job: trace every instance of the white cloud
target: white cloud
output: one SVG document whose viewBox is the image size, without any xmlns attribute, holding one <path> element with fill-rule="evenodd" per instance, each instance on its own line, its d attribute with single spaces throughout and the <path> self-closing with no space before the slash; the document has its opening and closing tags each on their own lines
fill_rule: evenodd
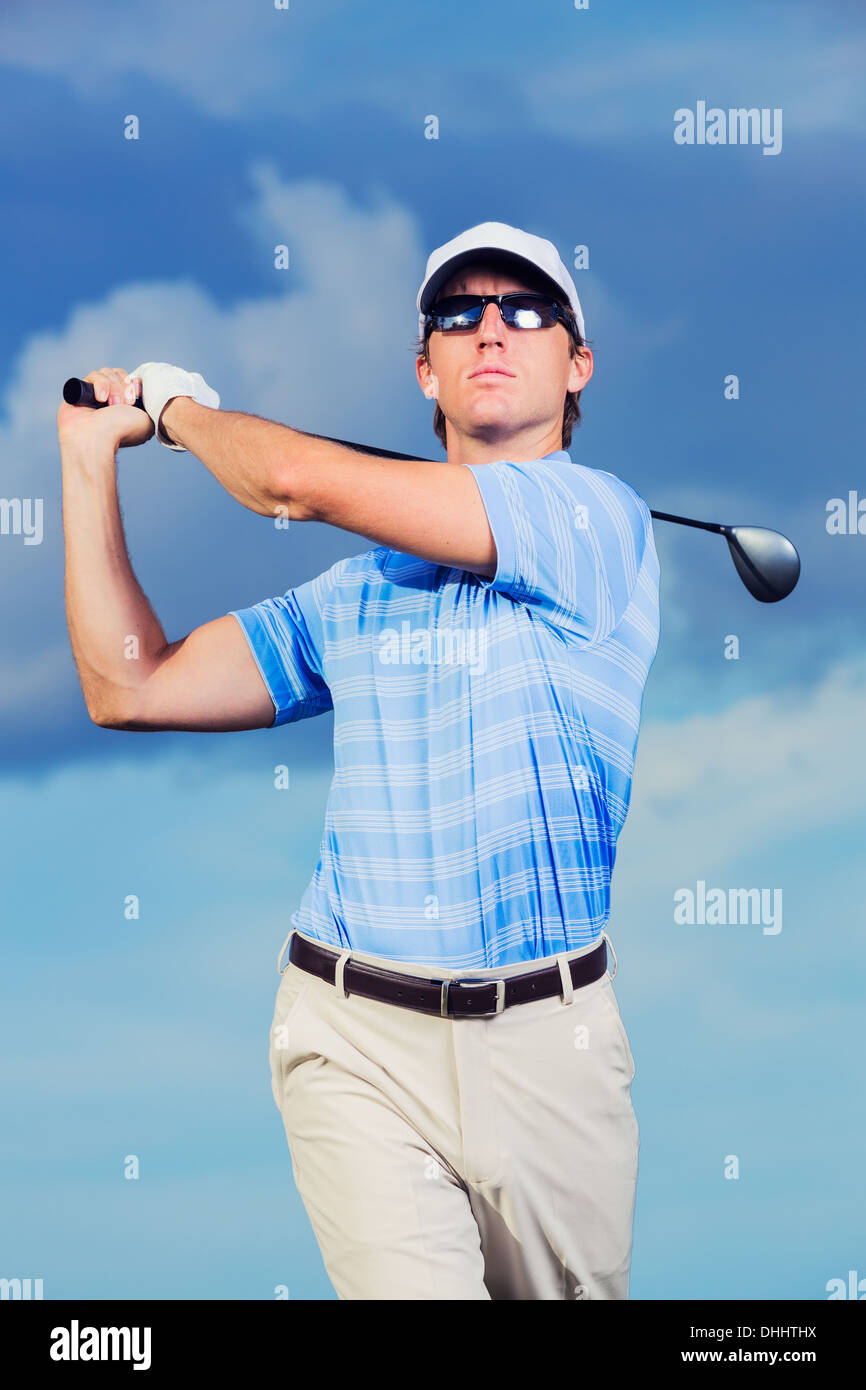
<svg viewBox="0 0 866 1390">
<path fill-rule="evenodd" d="M 234 117 L 267 99 L 291 94 L 305 85 L 310 32 L 320 25 L 325 34 L 329 23 L 345 8 L 346 0 L 317 0 L 312 15 L 299 8 L 277 11 L 272 4 L 245 5 L 233 0 L 209 0 L 206 5 L 178 5 L 172 0 L 149 0 L 148 5 L 119 7 L 108 0 L 89 0 L 74 9 L 60 0 L 45 0 L 36 8 L 8 6 L 0 16 L 0 48 L 4 63 L 36 72 L 63 75 L 75 93 L 87 99 L 120 96 L 129 88 L 128 75 L 141 74 L 174 88 L 185 99 L 215 117 Z"/>
<path fill-rule="evenodd" d="M 277 12 L 271 3 L 248 7 L 233 0 L 209 0 L 206 6 L 175 5 L 174 0 L 151 0 L 145 11 L 94 0 L 72 9 L 60 0 L 44 0 L 38 7 L 8 6 L 0 17 L 0 51 L 6 64 L 64 77 L 80 97 L 122 97 L 129 89 L 129 75 L 144 74 L 216 119 L 279 112 L 314 121 L 333 105 L 379 106 L 401 125 L 420 129 L 424 115 L 433 109 L 451 131 L 493 134 L 503 127 L 502 74 L 507 64 L 511 121 L 581 141 L 638 137 L 669 108 L 671 130 L 674 109 L 701 96 L 722 106 L 783 106 L 785 131 L 866 131 L 866 90 L 862 81 L 866 41 L 853 30 L 861 16 L 852 13 L 850 32 L 833 31 L 826 10 L 790 3 L 781 18 L 775 8 L 751 11 L 747 17 L 664 14 L 651 36 L 635 35 L 634 15 L 599 16 L 587 35 L 578 16 L 570 27 L 555 10 L 525 31 L 527 11 L 517 4 L 496 7 L 499 27 L 491 34 L 483 11 L 467 18 L 472 57 L 454 59 L 453 27 L 430 22 L 424 11 L 380 3 L 360 20 L 349 0 L 322 0 Z M 427 66 L 417 64 L 422 45 Z"/>
<path fill-rule="evenodd" d="M 862 78 L 866 53 L 866 39 L 850 36 L 827 36 L 820 15 L 792 14 L 770 36 L 763 27 L 733 30 L 728 24 L 717 34 L 702 31 L 628 41 L 620 34 L 598 37 L 582 62 L 571 53 L 548 64 L 534 64 L 521 89 L 535 127 L 566 137 L 585 140 L 642 138 L 665 120 L 672 142 L 674 111 L 681 106 L 692 107 L 698 98 L 722 107 L 783 108 L 783 134 L 840 131 L 866 133 L 866 90 Z"/>
<path fill-rule="evenodd" d="M 238 215 L 256 235 L 265 266 L 273 265 L 273 246 L 288 244 L 292 268 L 274 272 L 274 294 L 223 306 L 192 281 L 130 282 L 99 301 L 77 306 L 63 330 L 41 332 L 28 340 L 11 371 L 5 401 L 4 452 L 18 462 L 21 477 L 33 478 L 33 454 L 45 452 L 45 427 L 56 411 L 59 387 L 67 376 L 107 364 L 134 367 L 140 360 L 172 360 L 199 371 L 219 389 L 224 407 L 274 415 L 303 427 L 381 429 L 384 419 L 396 430 L 418 416 L 410 407 L 421 399 L 407 347 L 417 329 L 414 301 L 425 256 L 411 215 L 386 198 L 368 210 L 354 205 L 338 185 L 312 180 L 282 183 L 273 168 L 261 163 L 250 172 L 256 199 Z"/>
<path fill-rule="evenodd" d="M 693 1096 L 695 1123 L 711 1123 L 714 1112 L 694 1089 L 696 1076 L 717 1090 L 738 1067 L 757 1106 L 766 1092 L 778 1095 L 780 1066 L 790 1078 L 792 1107 L 843 1057 L 855 1055 L 862 1014 L 856 972 L 862 969 L 865 920 L 862 857 L 855 848 L 866 827 L 866 748 L 861 735 L 866 686 L 866 656 L 832 666 L 807 693 L 780 690 L 736 702 L 722 712 L 665 722 L 645 720 L 640 734 L 631 808 L 618 844 L 609 930 L 619 961 L 615 989 L 638 1064 L 643 1100 L 661 1084 L 664 1098 Z M 710 888 L 781 889 L 782 929 L 777 935 L 763 935 L 762 924 L 686 925 L 674 922 L 674 891 L 695 888 L 700 879 Z"/>
<path fill-rule="evenodd" d="M 682 864 L 698 864 L 705 878 L 757 844 L 767 847 L 863 812 L 866 777 L 866 746 L 862 738 L 863 711 L 866 700 L 866 656 L 834 664 L 808 692 L 775 691 L 738 701 L 719 713 L 694 715 L 677 721 L 644 723 L 640 736 L 633 798 L 628 820 L 630 873 L 641 881 L 674 882 Z"/>
<path fill-rule="evenodd" d="M 798 844 L 849 831 L 852 822 L 863 824 L 866 748 L 861 734 L 866 697 L 866 656 L 860 655 L 830 667 L 809 690 L 778 690 L 734 702 L 722 711 L 663 722 L 645 719 L 640 733 L 630 811 L 619 840 L 613 886 L 612 934 L 615 948 L 625 947 L 629 957 L 628 991 L 650 1011 L 684 989 L 702 1001 L 700 1007 L 721 1019 L 750 986 L 736 980 L 744 931 L 754 935 L 762 947 L 798 961 L 801 975 L 797 996 L 786 1001 L 780 984 L 781 1028 L 795 1025 L 804 981 L 821 932 L 830 931 L 857 954 L 863 938 L 851 929 L 851 905 L 863 893 L 844 877 L 854 867 L 843 851 L 834 865 L 817 849 L 814 862 L 804 862 Z M 696 928 L 673 925 L 674 890 L 694 887 L 701 878 L 709 888 L 797 886 L 794 901 L 786 895 L 782 931 L 776 936 L 763 936 L 761 926 Z M 826 1002 L 818 995 L 799 1016 L 801 1024 Z M 774 1026 L 754 1017 L 756 1035 Z M 755 856 L 765 868 L 755 878 Z"/>
</svg>

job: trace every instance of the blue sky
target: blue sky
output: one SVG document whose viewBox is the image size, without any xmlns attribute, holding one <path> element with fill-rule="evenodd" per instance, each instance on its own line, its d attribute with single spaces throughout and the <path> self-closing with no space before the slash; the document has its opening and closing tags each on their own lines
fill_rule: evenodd
<svg viewBox="0 0 866 1390">
<path fill-rule="evenodd" d="M 2 495 L 44 499 L 43 543 L 0 535 L 4 928 L 0 977 L 0 1277 L 43 1277 L 46 1296 L 269 1298 L 284 1283 L 294 1299 L 334 1297 L 293 1181 L 266 1063 L 278 949 L 316 860 L 330 774 L 332 718 L 235 735 L 134 734 L 98 729 L 88 721 L 66 634 L 56 409 L 62 380 L 102 365 L 165 359 L 201 372 L 229 407 L 383 447 L 442 458 L 414 372 L 415 298 L 430 250 L 480 220 L 503 220 L 552 239 L 566 262 L 585 243 L 590 268 L 574 272 L 596 361 L 571 457 L 625 478 L 655 509 L 777 528 L 795 540 L 804 567 L 798 589 L 780 605 L 758 605 L 738 582 L 722 538 L 656 523 L 662 578 L 661 643 L 645 695 L 631 810 L 619 843 L 609 930 L 620 960 L 616 988 L 638 1068 L 633 1093 L 642 1142 L 631 1291 L 636 1298 L 825 1297 L 826 1281 L 864 1267 L 864 1128 L 855 1085 L 865 976 L 864 535 L 827 535 L 827 501 L 863 486 L 862 248 L 866 19 L 854 3 L 687 5 L 483 2 L 465 7 L 293 0 L 287 12 L 222 0 L 179 7 L 153 1 L 133 7 L 47 4 L 1 15 L 5 301 L 0 323 Z M 334 528 L 294 522 L 286 533 L 239 507 L 196 459 L 151 444 L 119 453 L 121 499 L 132 564 L 169 637 L 306 580 L 370 542 Z M 674 144 L 674 111 L 697 104 L 783 110 L 783 149 Z M 783 929 L 674 923 L 673 893 L 697 885 L 783 890 Z M 128 1153 L 140 1155 L 140 1181 L 121 1176 Z M 274 269 L 274 245 L 289 245 L 290 270 Z M 123 918 L 126 894 L 140 895 L 140 919 Z M 139 115 L 140 140 L 122 139 L 128 114 Z M 288 765 L 291 787 L 275 791 L 273 768 Z M 740 1158 L 739 1180 L 721 1176 L 730 1153 Z M 739 376 L 740 399 L 724 399 L 727 374 Z M 739 660 L 722 657 L 728 635 L 739 637 Z M 439 117 L 439 140 L 423 138 L 428 115 Z"/>
</svg>

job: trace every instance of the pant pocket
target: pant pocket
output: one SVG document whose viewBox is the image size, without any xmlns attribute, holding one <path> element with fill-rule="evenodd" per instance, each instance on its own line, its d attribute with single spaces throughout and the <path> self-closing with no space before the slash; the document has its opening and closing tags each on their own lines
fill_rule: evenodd
<svg viewBox="0 0 866 1390">
<path fill-rule="evenodd" d="M 635 1078 L 635 1064 L 626 1030 L 621 1017 L 615 993 L 609 977 L 605 976 L 603 994 L 614 1027 L 621 1044 L 631 1080 Z"/>
<path fill-rule="evenodd" d="M 289 962 L 285 968 L 277 994 L 270 1035 L 269 1058 L 274 1101 L 281 1108 L 283 1078 L 288 1061 L 297 1044 L 295 1021 L 314 977 L 308 972 Z"/>
</svg>

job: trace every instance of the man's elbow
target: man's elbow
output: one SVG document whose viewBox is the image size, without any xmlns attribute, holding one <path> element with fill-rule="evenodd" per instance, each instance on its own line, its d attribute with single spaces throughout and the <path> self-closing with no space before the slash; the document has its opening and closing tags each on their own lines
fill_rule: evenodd
<svg viewBox="0 0 866 1390">
<path fill-rule="evenodd" d="M 90 716 L 92 723 L 101 728 L 106 729 L 120 729 L 125 726 L 109 714 L 93 713 Z"/>
<path fill-rule="evenodd" d="M 268 514 L 287 520 L 307 521 L 316 519 L 316 514 L 312 506 L 301 498 L 301 491 L 297 482 L 297 469 L 288 470 L 283 468 L 275 471 L 268 490 L 267 509 Z"/>
<path fill-rule="evenodd" d="M 129 727 L 129 716 L 127 711 L 120 710 L 118 706 L 92 701 L 87 704 L 88 714 L 93 724 L 101 728 L 121 730 Z"/>
</svg>

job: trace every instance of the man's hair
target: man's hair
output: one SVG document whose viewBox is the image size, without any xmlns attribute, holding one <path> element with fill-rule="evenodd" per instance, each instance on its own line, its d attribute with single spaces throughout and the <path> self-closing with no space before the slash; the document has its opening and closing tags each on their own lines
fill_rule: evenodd
<svg viewBox="0 0 866 1390">
<path fill-rule="evenodd" d="M 581 337 L 573 311 L 560 287 L 539 272 L 535 275 L 491 254 L 487 256 L 479 255 L 478 262 L 472 261 L 473 266 L 482 265 L 511 272 L 525 284 L 527 289 L 545 293 L 556 300 L 565 311 L 569 336 L 569 355 L 572 360 L 578 355 L 578 350 L 592 341 Z M 582 417 L 579 403 L 582 387 L 579 391 L 566 393 L 562 422 L 562 448 L 567 449 L 571 442 L 573 428 L 580 423 Z M 434 411 L 433 428 L 443 447 L 447 448 L 446 424 L 445 417 L 437 400 Z M 411 351 L 422 356 L 430 366 L 429 347 L 429 334 L 425 337 L 422 330 Z M 434 305 L 441 296 L 437 295 Z"/>
</svg>

